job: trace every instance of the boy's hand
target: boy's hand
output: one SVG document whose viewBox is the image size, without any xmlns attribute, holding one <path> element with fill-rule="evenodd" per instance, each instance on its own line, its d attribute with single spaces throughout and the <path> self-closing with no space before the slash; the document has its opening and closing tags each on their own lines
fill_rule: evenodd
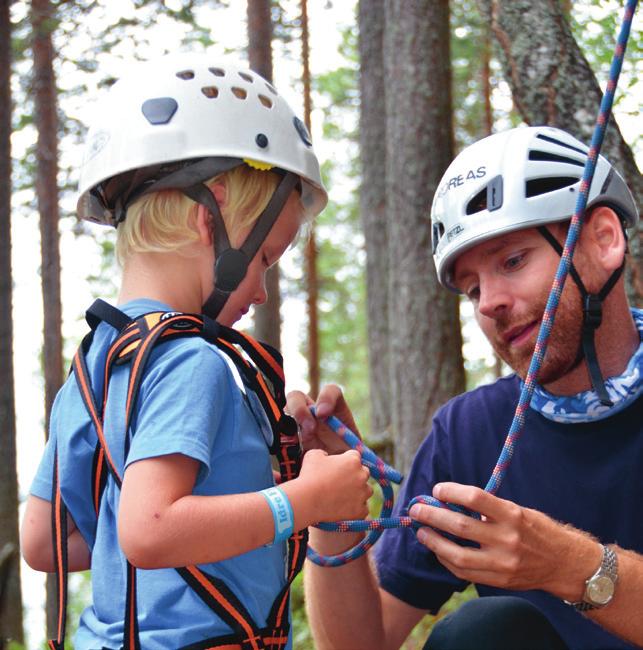
<svg viewBox="0 0 643 650">
<path fill-rule="evenodd" d="M 358 451 L 352 450 L 330 456 L 324 451 L 315 448 L 304 455 L 301 471 L 298 479 L 305 488 L 308 495 L 307 501 L 311 507 L 310 516 L 312 524 L 322 521 L 335 521 L 345 519 L 364 519 L 368 514 L 368 500 L 373 493 L 368 481 L 370 475 L 368 468 L 362 466 Z"/>
<path fill-rule="evenodd" d="M 341 438 L 326 425 L 323 420 L 333 415 L 342 421 L 352 431 L 359 436 L 359 432 L 354 421 L 352 414 L 344 398 L 341 388 L 334 384 L 329 384 L 322 387 L 316 403 L 307 395 L 300 391 L 293 391 L 288 394 L 287 399 L 286 411 L 295 419 L 300 429 L 304 450 L 321 449 L 330 454 L 339 454 L 345 452 L 348 448 Z M 316 406 L 317 420 L 310 411 L 310 406 Z"/>
</svg>

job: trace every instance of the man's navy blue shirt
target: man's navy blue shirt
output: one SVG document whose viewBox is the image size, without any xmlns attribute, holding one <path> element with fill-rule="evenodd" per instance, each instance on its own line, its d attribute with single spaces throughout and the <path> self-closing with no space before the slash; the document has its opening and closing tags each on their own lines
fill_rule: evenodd
<svg viewBox="0 0 643 650">
<path fill-rule="evenodd" d="M 527 412 L 525 426 L 497 496 L 540 511 L 555 519 L 591 533 L 603 543 L 616 543 L 621 547 L 643 554 L 643 400 L 639 399 L 615 416 L 591 423 L 563 424 L 551 421 L 531 409 Z M 452 481 L 484 488 L 497 461 L 511 423 L 520 392 L 520 381 L 514 374 L 453 399 L 436 413 L 432 430 L 420 447 L 396 502 L 395 515 L 406 508 L 411 497 L 430 493 L 437 482 Z M 385 590 L 412 606 L 436 613 L 453 592 L 463 590 L 467 584 L 447 571 L 409 529 L 387 530 L 375 549 L 380 583 Z M 525 597 L 541 609 L 571 648 L 602 650 L 631 647 L 552 595 L 542 591 L 515 592 L 477 584 L 479 596 L 514 594 Z"/>
</svg>

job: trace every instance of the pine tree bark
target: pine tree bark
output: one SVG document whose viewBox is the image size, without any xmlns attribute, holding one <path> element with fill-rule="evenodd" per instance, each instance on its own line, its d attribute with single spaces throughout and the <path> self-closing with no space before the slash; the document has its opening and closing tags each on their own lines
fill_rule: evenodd
<svg viewBox="0 0 643 650">
<path fill-rule="evenodd" d="M 273 72 L 271 43 L 273 31 L 270 7 L 270 0 L 248 0 L 247 6 L 248 55 L 250 68 L 260 74 L 272 83 Z M 275 264 L 266 274 L 266 281 L 267 301 L 262 305 L 255 306 L 254 313 L 254 334 L 256 338 L 277 348 L 281 347 L 281 318 L 280 314 L 281 300 L 279 282 L 279 265 Z"/>
<path fill-rule="evenodd" d="M 564 129 L 589 144 L 601 101 L 602 92 L 591 68 L 575 40 L 565 17 L 565 6 L 558 0 L 477 0 L 482 10 L 491 12 L 493 32 L 500 46 L 505 76 L 511 88 L 515 106 L 526 123 L 532 125 L 546 124 Z M 643 180 L 631 150 L 625 142 L 614 119 L 610 117 L 602 152 L 625 178 L 639 207 L 643 199 Z M 638 230 L 630 239 L 630 256 L 626 278 L 626 285 L 631 302 L 639 307 L 643 305 L 643 226 L 640 222 Z"/>
<path fill-rule="evenodd" d="M 417 447 L 429 431 L 433 412 L 449 398 L 464 389 L 464 374 L 461 349 L 462 345 L 457 298 L 438 285 L 431 255 L 429 207 L 440 178 L 454 155 L 449 46 L 450 34 L 448 0 L 419 0 L 409 3 L 385 0 L 384 62 L 386 85 L 386 210 L 388 217 L 389 252 L 389 322 L 393 325 L 390 338 L 392 423 L 396 447 L 396 465 L 406 472 Z"/>
<path fill-rule="evenodd" d="M 53 67 L 54 54 L 52 35 L 55 23 L 55 12 L 50 0 L 33 0 L 31 6 L 31 17 L 33 36 L 33 86 L 35 113 L 35 122 L 38 133 L 36 153 L 37 164 L 36 179 L 36 191 L 40 222 L 41 248 L 41 275 L 44 322 L 44 338 L 43 359 L 45 383 L 45 428 L 47 432 L 51 409 L 55 396 L 63 382 L 62 320 L 60 274 L 58 186 L 57 182 L 58 164 L 58 136 L 57 91 Z M 47 577 L 47 631 L 50 638 L 55 634 L 57 612 L 55 582 L 52 575 Z"/>
<path fill-rule="evenodd" d="M 12 108 L 11 85 L 11 43 L 10 0 L 0 0 L 0 313 L 4 316 L 0 321 L 0 429 L 0 456 L 3 468 L 0 474 L 0 649 L 11 639 L 23 643 L 22 606 L 18 522 L 18 493 L 16 453 L 15 393 L 14 388 L 12 302 L 11 243 L 11 127 Z"/>
<path fill-rule="evenodd" d="M 359 137 L 361 170 L 360 205 L 361 221 L 365 239 L 368 329 L 369 374 L 371 428 L 369 435 L 369 443 L 379 447 L 392 445 L 390 374 L 390 352 L 389 348 L 391 332 L 388 310 L 389 294 L 389 274 L 388 223 L 386 207 L 386 192 L 383 178 L 386 155 L 386 87 L 384 76 L 383 43 L 385 20 L 384 0 L 360 0 L 358 11 L 360 68 L 360 91 L 361 101 Z"/>
</svg>

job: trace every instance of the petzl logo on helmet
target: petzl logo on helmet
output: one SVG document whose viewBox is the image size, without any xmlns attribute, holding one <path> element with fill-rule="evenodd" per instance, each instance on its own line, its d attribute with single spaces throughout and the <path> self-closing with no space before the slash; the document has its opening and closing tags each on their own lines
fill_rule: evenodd
<svg viewBox="0 0 643 650">
<path fill-rule="evenodd" d="M 102 150 L 108 142 L 110 138 L 109 132 L 105 131 L 97 131 L 94 135 L 88 145 L 86 151 L 85 158 L 85 162 L 90 160 Z"/>
<path fill-rule="evenodd" d="M 464 230 L 464 229 L 463 225 L 457 224 L 446 233 L 446 238 L 448 242 L 460 235 Z"/>
<path fill-rule="evenodd" d="M 441 197 L 450 190 L 463 185 L 468 181 L 483 178 L 487 173 L 485 165 L 481 165 L 476 169 L 469 169 L 466 173 L 459 174 L 455 176 L 451 177 L 442 184 L 437 193 L 438 197 Z"/>
</svg>

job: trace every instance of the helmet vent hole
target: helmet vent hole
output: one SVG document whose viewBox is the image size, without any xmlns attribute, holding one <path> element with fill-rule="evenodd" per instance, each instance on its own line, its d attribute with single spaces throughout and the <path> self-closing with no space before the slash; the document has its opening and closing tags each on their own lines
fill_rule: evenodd
<svg viewBox="0 0 643 650">
<path fill-rule="evenodd" d="M 527 198 L 541 195 L 574 185 L 580 180 L 578 177 L 558 177 L 550 178 L 544 178 L 534 179 L 526 181 L 525 192 Z"/>
<path fill-rule="evenodd" d="M 234 95 L 239 99 L 245 100 L 247 97 L 247 92 L 245 89 L 238 87 L 232 87 L 231 90 Z"/>
<path fill-rule="evenodd" d="M 568 157 L 555 154 L 548 152 L 536 150 L 529 151 L 529 160 L 545 161 L 558 162 L 575 165 L 580 167 L 584 167 L 584 163 L 578 160 Z"/>
<path fill-rule="evenodd" d="M 193 79 L 195 75 L 193 71 L 191 70 L 182 70 L 184 71 L 177 72 L 176 75 L 179 78 L 185 80 L 189 80 Z"/>
<path fill-rule="evenodd" d="M 224 77 L 225 75 L 225 70 L 221 68 L 210 67 L 209 70 L 212 74 L 218 77 Z"/>
<path fill-rule="evenodd" d="M 250 83 L 253 83 L 254 80 L 252 76 L 247 73 L 243 72 L 238 72 L 239 76 L 244 80 Z"/>
<path fill-rule="evenodd" d="M 583 155 L 587 155 L 587 150 L 583 150 L 577 147 L 571 145 L 555 138 L 550 137 L 539 133 L 536 137 L 540 139 L 577 152 Z"/>
<path fill-rule="evenodd" d="M 276 89 L 269 83 L 267 82 L 265 82 L 265 84 L 268 90 L 274 95 L 278 95 L 278 93 Z"/>
<path fill-rule="evenodd" d="M 262 105 L 269 109 L 272 108 L 273 104 L 272 100 L 269 98 L 263 95 L 259 94 L 258 96 L 260 101 Z"/>
<path fill-rule="evenodd" d="M 217 98 L 219 94 L 219 91 L 217 87 L 213 86 L 209 86 L 201 88 L 202 93 L 207 97 L 210 98 Z"/>
<path fill-rule="evenodd" d="M 466 214 L 470 215 L 487 209 L 487 189 L 486 187 L 475 195 L 468 203 L 466 207 Z"/>
<path fill-rule="evenodd" d="M 440 239 L 443 237 L 445 230 L 444 224 L 441 222 L 435 222 L 432 226 L 432 254 L 434 255 L 437 249 Z"/>
</svg>

